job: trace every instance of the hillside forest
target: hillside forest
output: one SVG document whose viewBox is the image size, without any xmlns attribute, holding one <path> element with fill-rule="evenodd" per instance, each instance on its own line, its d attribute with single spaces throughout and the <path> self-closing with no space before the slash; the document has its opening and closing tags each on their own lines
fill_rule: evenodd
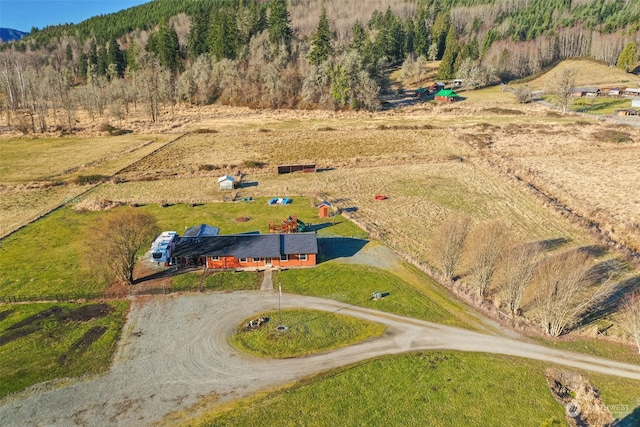
<svg viewBox="0 0 640 427">
<path fill-rule="evenodd" d="M 637 63 L 640 22 L 640 0 L 369 0 L 363 3 L 328 0 L 157 0 L 113 14 L 95 17 L 76 25 L 69 24 L 36 29 L 19 41 L 0 45 L 0 106 L 5 123 L 26 133 L 59 130 L 73 133 L 77 114 L 82 111 L 93 121 L 122 120 L 133 110 L 143 109 L 154 122 L 178 105 L 203 105 L 215 102 L 261 108 L 379 109 L 379 95 L 390 89 L 389 70 L 401 67 L 404 79 L 418 86 L 426 84 L 424 72 L 430 64 L 438 64 L 437 78 L 444 81 L 456 78 L 463 79 L 468 87 L 481 87 L 533 75 L 566 58 L 588 57 L 632 72 Z"/>
</svg>

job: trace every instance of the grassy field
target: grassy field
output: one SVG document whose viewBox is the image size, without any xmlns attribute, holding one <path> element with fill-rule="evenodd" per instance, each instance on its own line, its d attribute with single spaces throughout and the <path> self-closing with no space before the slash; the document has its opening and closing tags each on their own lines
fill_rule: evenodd
<svg viewBox="0 0 640 427">
<path fill-rule="evenodd" d="M 203 417 L 198 421 L 191 420 L 188 425 L 215 426 L 254 426 L 274 424 L 289 426 L 299 425 L 318 426 L 330 425 L 355 426 L 367 425 L 492 426 L 496 425 L 539 426 L 542 421 L 550 419 L 564 420 L 564 409 L 553 398 L 547 386 L 544 374 L 544 366 L 540 363 L 502 356 L 451 352 L 423 352 L 374 360 L 307 379 L 291 387 L 257 398 L 239 402 L 229 411 L 217 416 Z"/>
<path fill-rule="evenodd" d="M 579 338 L 577 339 L 571 339 L 560 341 L 539 340 L 541 344 L 558 349 L 590 354 L 601 357 L 620 361 L 633 364 L 640 364 L 640 355 L 634 347 L 596 339 Z"/>
<path fill-rule="evenodd" d="M 332 261 L 320 265 L 313 270 L 290 270 L 279 272 L 274 279 L 282 285 L 283 291 L 327 298 L 352 304 L 450 325 L 469 328 L 474 328 L 475 323 L 472 319 L 460 316 L 461 307 L 454 303 L 437 298 L 437 290 L 433 288 L 429 290 L 415 286 L 389 271 L 374 267 L 342 264 Z M 375 291 L 390 294 L 380 300 L 372 300 L 372 295 Z M 425 282 L 429 282 L 428 277 L 422 277 Z M 436 299 L 430 296 L 436 293 Z"/>
<path fill-rule="evenodd" d="M 281 312 L 275 311 L 263 313 L 246 320 L 239 325 L 230 338 L 230 342 L 241 350 L 260 356 L 280 358 L 298 357 L 338 348 L 359 342 L 369 338 L 380 336 L 386 328 L 382 325 L 343 315 L 318 311 L 302 309 L 288 309 Z M 258 316 L 269 320 L 258 329 L 246 329 L 247 324 Z M 279 325 L 286 325 L 287 331 L 276 330 Z"/>
<path fill-rule="evenodd" d="M 129 305 L 129 301 L 118 301 L 109 303 L 75 304 L 68 303 L 50 304 L 43 303 L 16 305 L 0 305 L 0 393 L 0 397 L 38 383 L 58 378 L 71 377 L 101 373 L 107 370 L 110 365 L 122 328 Z M 32 317 L 40 313 L 39 317 Z"/>
</svg>

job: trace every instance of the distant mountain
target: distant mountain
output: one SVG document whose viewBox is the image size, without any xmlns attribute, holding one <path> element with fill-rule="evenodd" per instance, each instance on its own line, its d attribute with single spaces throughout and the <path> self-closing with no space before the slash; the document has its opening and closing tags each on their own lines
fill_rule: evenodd
<svg viewBox="0 0 640 427">
<path fill-rule="evenodd" d="M 21 39 L 21 38 L 28 34 L 30 33 L 23 32 L 18 30 L 6 28 L 0 28 L 0 42 L 9 42 Z"/>
</svg>

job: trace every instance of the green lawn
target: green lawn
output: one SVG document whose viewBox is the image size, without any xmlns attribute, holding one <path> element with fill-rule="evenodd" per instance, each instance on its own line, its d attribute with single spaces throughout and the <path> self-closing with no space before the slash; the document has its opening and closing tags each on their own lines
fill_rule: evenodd
<svg viewBox="0 0 640 427">
<path fill-rule="evenodd" d="M 0 328 L 0 397 L 25 388 L 31 385 L 56 378 L 73 377 L 104 372 L 110 365 L 122 328 L 129 305 L 129 301 L 115 301 L 107 304 L 111 309 L 99 316 L 91 319 L 81 320 L 52 315 L 24 326 L 10 329 L 14 325 L 36 314 L 53 307 L 59 307 L 62 314 L 68 314 L 79 308 L 88 306 L 92 304 L 57 303 L 40 303 L 13 305 L 0 305 Z M 80 341 L 88 331 L 99 327 L 106 328 L 98 339 L 92 342 Z M 25 336 L 17 337 L 11 335 L 16 334 Z"/>
<path fill-rule="evenodd" d="M 203 288 L 207 290 L 219 291 L 226 290 L 255 290 L 260 288 L 262 277 L 262 273 L 250 272 L 244 272 L 224 271 L 205 276 Z M 172 290 L 177 291 L 190 291 L 199 290 L 202 277 L 202 273 L 185 273 L 177 276 L 173 279 Z"/>
<path fill-rule="evenodd" d="M 108 285 L 101 279 L 93 275 L 85 266 L 80 254 L 81 237 L 89 222 L 105 214 L 100 212 L 76 212 L 69 207 L 63 207 L 0 241 L 0 296 L 49 296 L 62 295 L 69 296 L 103 292 Z M 309 198 L 296 198 L 290 206 L 269 206 L 266 198 L 247 203 L 214 203 L 191 207 L 187 204 L 178 204 L 163 208 L 156 205 L 148 205 L 137 208 L 151 213 L 158 219 L 161 229 L 177 231 L 182 234 L 185 228 L 203 223 L 220 227 L 222 235 L 256 230 L 268 232 L 269 220 L 282 221 L 286 216 L 296 214 L 304 223 L 321 224 L 316 208 L 312 207 Z M 318 230 L 318 235 L 340 235 L 365 237 L 366 233 L 341 215 L 323 221 L 336 224 Z M 234 221 L 241 216 L 252 218 L 247 222 Z M 134 209 L 124 206 L 115 209 Z M 178 288 L 186 283 L 178 281 Z M 141 254 L 148 249 L 144 246 Z"/>
<path fill-rule="evenodd" d="M 630 108 L 631 104 L 631 100 L 627 99 L 609 98 L 604 97 L 600 98 L 579 98 L 575 99 L 571 107 L 572 111 L 601 115 L 609 114 L 613 114 L 617 109 Z"/>
<path fill-rule="evenodd" d="M 234 332 L 230 342 L 240 349 L 255 355 L 280 358 L 297 357 L 337 348 L 356 343 L 371 337 L 379 336 L 386 330 L 383 325 L 348 316 L 320 311 L 301 309 L 288 309 L 281 312 L 275 311 L 268 312 L 257 315 L 241 323 Z M 257 329 L 246 329 L 247 324 L 258 316 L 269 320 Z M 286 325 L 286 331 L 281 331 L 276 328 L 282 325 Z"/>
<path fill-rule="evenodd" d="M 544 375 L 545 366 L 540 363 L 512 357 L 447 351 L 398 355 L 366 362 L 310 378 L 285 389 L 240 402 L 231 410 L 216 417 L 201 417 L 201 426 L 258 426 L 271 425 L 294 426 L 368 426 L 373 425 L 386 426 L 539 426 L 541 422 L 554 418 L 564 423 L 564 408 L 554 400 L 548 388 Z"/>
<path fill-rule="evenodd" d="M 330 261 L 319 265 L 314 269 L 295 269 L 278 272 L 275 278 L 276 282 L 282 284 L 283 291 L 332 299 L 350 304 L 392 312 L 398 314 L 460 327 L 472 327 L 473 324 L 466 323 L 446 309 L 439 302 L 435 302 L 426 295 L 423 291 L 390 272 L 374 267 L 346 264 Z M 378 300 L 372 300 L 372 294 L 376 291 L 389 294 L 383 298 Z"/>
</svg>

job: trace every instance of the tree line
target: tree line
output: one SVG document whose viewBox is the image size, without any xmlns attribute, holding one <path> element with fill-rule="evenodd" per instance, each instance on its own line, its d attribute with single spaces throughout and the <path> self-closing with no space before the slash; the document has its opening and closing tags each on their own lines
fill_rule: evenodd
<svg viewBox="0 0 640 427">
<path fill-rule="evenodd" d="M 418 84 L 424 83 L 421 75 L 429 62 L 440 60 L 437 79 L 463 78 L 471 87 L 532 74 L 559 59 L 577 56 L 591 56 L 631 70 L 637 62 L 637 30 L 623 19 L 611 22 L 612 17 L 634 15 L 629 2 L 616 7 L 614 15 L 603 15 L 610 2 L 603 3 L 596 13 L 597 0 L 583 0 L 570 9 L 562 0 L 526 1 L 455 1 L 419 0 L 413 14 L 394 13 L 391 8 L 373 12 L 367 23 L 356 20 L 348 31 L 337 31 L 323 6 L 314 31 L 307 35 L 298 34 L 291 20 L 287 0 L 254 1 L 248 0 L 156 1 L 74 26 L 61 26 L 37 31 L 25 40 L 6 45 L 0 55 L 0 105 L 9 124 L 14 123 L 26 131 L 45 131 L 50 124 L 72 132 L 76 111 L 82 109 L 94 120 L 105 115 L 119 121 L 133 109 L 144 108 L 153 122 L 179 103 L 202 105 L 215 102 L 264 108 L 361 108 L 374 110 L 380 107 L 379 94 L 389 88 L 387 77 L 389 67 L 402 64 L 403 72 Z M 623 32 L 615 25 L 606 22 L 628 23 Z"/>
<path fill-rule="evenodd" d="M 514 319 L 530 321 L 548 335 L 559 336 L 567 333 L 605 315 L 614 314 L 613 320 L 634 339 L 640 352 L 640 292 L 625 291 L 627 285 L 613 282 L 617 273 L 613 264 L 607 261 L 596 263 L 591 253 L 593 248 L 576 248 L 561 250 L 562 240 L 523 242 L 510 239 L 508 228 L 502 221 L 491 221 L 474 225 L 468 216 L 455 215 L 446 219 L 435 229 L 430 244 L 432 261 L 446 280 L 455 281 L 475 292 L 477 301 L 491 303 L 500 310 L 506 311 Z"/>
</svg>

